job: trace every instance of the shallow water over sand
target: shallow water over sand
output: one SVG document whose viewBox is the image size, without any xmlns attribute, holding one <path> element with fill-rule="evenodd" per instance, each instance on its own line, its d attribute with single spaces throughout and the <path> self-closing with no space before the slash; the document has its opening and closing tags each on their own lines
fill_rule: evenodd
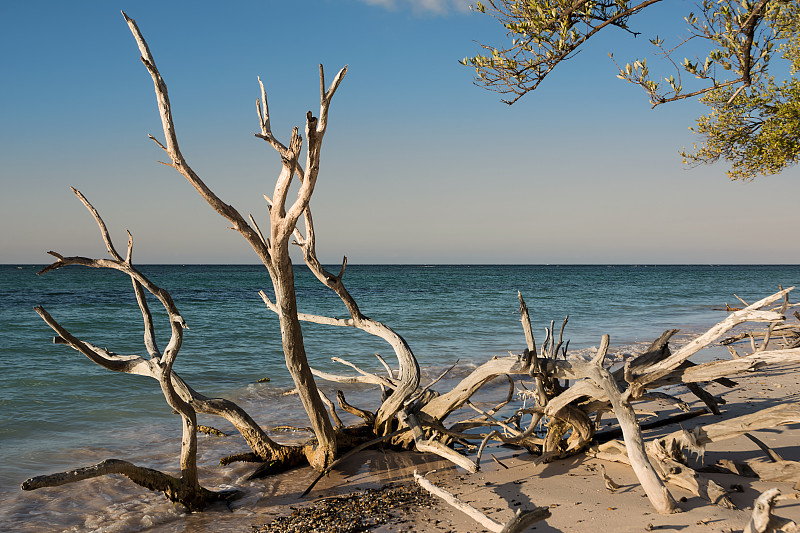
<svg viewBox="0 0 800 533">
<path fill-rule="evenodd" d="M 0 521 L 21 532 L 78 531 L 119 532 L 152 531 L 204 533 L 210 531 L 242 530 L 242 520 L 260 520 L 270 506 L 303 491 L 314 475 L 308 468 L 266 480 L 246 481 L 254 465 L 216 466 L 221 456 L 248 451 L 241 438 L 200 436 L 201 482 L 210 489 L 237 487 L 247 494 L 229 510 L 223 507 L 201 515 L 186 515 L 163 498 L 116 476 L 31 492 L 21 492 L 18 485 L 27 478 L 117 458 L 175 473 L 180 442 L 179 425 L 153 380 L 104 371 L 67 347 L 50 344 L 52 332 L 31 309 L 41 304 L 77 336 L 120 353 L 142 354 L 141 318 L 127 280 L 117 273 L 75 268 L 35 277 L 37 266 L 0 266 L 0 326 L 6 334 L 0 350 L 0 406 L 5 414 L 0 421 L 0 498 Z M 750 301 L 800 282 L 799 266 L 367 266 L 349 265 L 345 280 L 365 313 L 388 324 L 405 337 L 425 369 L 424 384 L 458 360 L 458 368 L 435 388 L 444 390 L 491 355 L 519 351 L 525 346 L 518 317 L 516 290 L 522 291 L 531 310 L 537 340 L 544 340 L 544 328 L 570 314 L 566 334 L 572 354 L 591 353 L 603 333 L 611 334 L 612 353 L 634 353 L 668 327 L 698 331 L 724 318 L 723 303 L 738 304 L 733 292 Z M 176 366 L 177 372 L 202 394 L 223 396 L 239 403 L 264 427 L 309 424 L 296 397 L 282 394 L 293 386 L 283 363 L 278 324 L 256 293 L 270 283 L 261 266 L 144 266 L 143 270 L 171 293 L 189 326 Z M 373 354 L 378 352 L 393 364 L 390 349 L 379 340 L 357 331 L 309 325 L 304 327 L 311 364 L 329 372 L 349 374 L 353 371 L 329 361 L 331 356 L 341 356 L 373 372 L 384 371 Z M 302 270 L 298 269 L 298 293 L 302 311 L 341 317 L 344 312 L 340 302 Z M 346 489 L 368 472 L 381 472 L 390 481 L 416 459 L 375 453 L 367 463 L 335 475 Z M 343 389 L 350 403 L 368 408 L 377 405 L 377 389 L 322 385 L 327 392 Z M 233 433 L 225 421 L 201 416 L 199 422 Z M 274 434 L 277 441 L 302 440 L 307 434 Z M 156 323 L 163 346 L 166 334 L 164 324 Z M 343 413 L 345 423 L 356 420 Z M 267 375 L 269 383 L 255 383 Z"/>
</svg>

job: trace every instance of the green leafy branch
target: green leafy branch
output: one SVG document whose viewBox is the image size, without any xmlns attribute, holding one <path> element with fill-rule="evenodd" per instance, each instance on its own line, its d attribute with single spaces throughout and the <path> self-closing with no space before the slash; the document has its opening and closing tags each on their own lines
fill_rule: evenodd
<svg viewBox="0 0 800 533">
<path fill-rule="evenodd" d="M 595 1 L 591 0 L 544 0 L 530 1 L 508 0 L 489 0 L 486 4 L 478 2 L 473 9 L 499 20 L 511 41 L 510 47 L 498 48 L 480 44 L 485 53 L 463 58 L 459 63 L 475 68 L 475 84 L 503 94 L 512 94 L 514 98 L 502 100 L 508 104 L 512 104 L 537 87 L 558 64 L 574 56 L 582 44 L 606 27 L 615 27 L 638 35 L 627 26 L 630 16 L 661 0 L 646 0 L 635 5 L 628 0 Z"/>
</svg>

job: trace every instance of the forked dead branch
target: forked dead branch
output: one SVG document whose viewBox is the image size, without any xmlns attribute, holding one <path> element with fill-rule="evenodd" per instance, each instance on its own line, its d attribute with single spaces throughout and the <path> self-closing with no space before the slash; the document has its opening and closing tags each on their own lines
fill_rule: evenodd
<svg viewBox="0 0 800 533">
<path fill-rule="evenodd" d="M 76 189 L 76 193 L 97 222 L 111 259 L 67 257 L 51 252 L 58 260 L 42 272 L 73 265 L 113 269 L 131 277 L 143 319 L 146 357 L 135 355 L 122 356 L 77 338 L 39 306 L 36 310 L 57 334 L 56 342 L 66 344 L 108 370 L 151 376 L 158 381 L 167 401 L 182 417 L 184 432 L 181 448 L 179 478 L 112 459 L 95 466 L 25 481 L 22 488 L 30 490 L 113 473 L 123 473 L 141 485 L 161 492 L 192 510 L 200 510 L 211 501 L 232 496 L 202 489 L 196 471 L 196 412 L 220 416 L 231 422 L 252 451 L 236 457 L 261 462 L 260 476 L 307 464 L 323 473 L 336 466 L 337 458 L 367 446 L 381 445 L 434 453 L 470 472 L 479 471 L 481 455 L 490 442 L 521 447 L 547 461 L 582 453 L 630 464 L 655 510 L 665 514 L 680 510 L 666 485 L 672 483 L 720 505 L 732 506 L 723 489 L 686 465 L 683 450 L 702 451 L 705 443 L 738 436 L 756 429 L 800 421 L 797 407 L 791 404 L 646 442 L 635 406 L 652 398 L 681 403 L 661 390 L 666 385 L 685 386 L 715 412 L 723 402 L 701 389 L 701 382 L 717 381 L 728 387 L 736 384 L 727 377 L 776 364 L 798 365 L 800 350 L 792 337 L 778 348 L 789 308 L 790 287 L 732 312 L 711 329 L 672 352 L 668 342 L 677 330 L 668 330 L 645 351 L 618 368 L 607 359 L 611 339 L 604 335 L 596 354 L 589 360 L 571 357 L 564 336 L 566 319 L 558 332 L 551 321 L 544 341 L 537 346 L 527 306 L 519 294 L 524 349 L 521 354 L 494 358 L 481 365 L 446 392 L 437 392 L 437 380 L 421 386 L 419 364 L 407 341 L 387 325 L 365 316 L 345 285 L 346 257 L 337 274 L 326 270 L 316 256 L 316 240 L 310 202 L 320 171 L 320 156 L 332 99 L 347 71 L 344 67 L 328 86 L 320 65 L 320 116 L 306 113 L 304 162 L 300 163 L 303 144 L 298 128 L 293 128 L 286 146 L 272 132 L 266 91 L 261 81 L 257 109 L 260 133 L 255 135 L 269 143 L 281 155 L 282 167 L 271 196 L 266 196 L 270 235 L 265 237 L 252 215 L 246 219 L 221 199 L 196 174 L 180 152 L 166 85 L 135 21 L 125 16 L 154 85 L 165 142 L 152 138 L 170 158 L 167 163 L 187 179 L 201 195 L 249 243 L 266 268 L 272 282 L 274 301 L 264 290 L 260 294 L 267 307 L 278 315 L 285 359 L 316 438 L 303 445 L 285 445 L 273 441 L 255 419 L 228 399 L 203 397 L 171 370 L 182 341 L 183 320 L 168 292 L 154 284 L 132 265 L 132 237 L 125 258 L 118 254 L 101 216 Z M 301 321 L 358 329 L 385 340 L 397 358 L 397 369 L 383 362 L 386 376 L 368 372 L 347 361 L 336 359 L 357 373 L 341 375 L 313 370 L 308 364 L 300 326 Z M 291 243 L 299 245 L 305 263 L 318 280 L 340 298 L 348 313 L 346 319 L 298 312 L 290 250 Z M 748 355 L 737 354 L 729 360 L 695 364 L 688 359 L 744 323 L 767 323 L 764 342 Z M 340 408 L 361 418 L 362 423 L 344 427 L 332 403 L 317 387 L 314 377 L 334 383 L 358 383 L 383 389 L 380 405 L 370 407 L 350 405 L 341 392 L 336 395 Z M 145 297 L 145 290 L 158 299 L 167 311 L 172 338 L 163 352 L 155 343 L 155 325 Z M 486 384 L 500 377 L 509 381 L 509 391 L 489 410 L 477 408 L 470 399 Z M 762 479 L 795 479 L 798 463 L 776 459 L 779 466 L 762 470 Z M 623 439 L 600 442 L 597 430 L 604 415 L 613 414 Z M 464 419 L 452 421 L 468 407 L 477 412 Z M 290 202 L 289 191 L 297 175 L 297 197 Z M 523 515 L 543 519 L 548 513 Z"/>
</svg>

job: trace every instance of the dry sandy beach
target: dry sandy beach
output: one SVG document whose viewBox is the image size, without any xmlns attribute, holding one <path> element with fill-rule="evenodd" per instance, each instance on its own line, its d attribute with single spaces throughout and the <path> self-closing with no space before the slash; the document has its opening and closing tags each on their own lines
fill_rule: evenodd
<svg viewBox="0 0 800 533">
<path fill-rule="evenodd" d="M 528 529 L 536 532 L 571 531 L 637 532 L 650 531 L 711 532 L 741 532 L 747 523 L 755 497 L 766 489 L 777 487 L 785 494 L 793 494 L 794 482 L 777 483 L 725 474 L 706 474 L 727 490 L 737 510 L 717 506 L 672 485 L 667 486 L 684 512 L 662 516 L 653 510 L 630 467 L 581 455 L 543 465 L 523 450 L 496 447 L 485 450 L 479 474 L 468 474 L 435 457 L 413 452 L 365 451 L 352 457 L 317 484 L 306 498 L 299 497 L 317 475 L 310 467 L 247 483 L 247 495 L 229 510 L 223 507 L 154 524 L 144 530 L 156 533 L 207 533 L 254 532 L 279 517 L 292 515 L 295 510 L 328 505 L 336 507 L 340 504 L 331 498 L 382 487 L 413 484 L 412 475 L 415 470 L 426 475 L 427 479 L 504 524 L 516 510 L 547 505 L 553 516 Z M 726 400 L 721 416 L 706 414 L 680 424 L 687 429 L 788 402 L 797 403 L 800 398 L 800 374 L 795 367 L 777 367 L 734 376 L 739 385 L 732 390 L 713 383 L 706 390 Z M 388 509 L 388 522 L 374 527 L 349 531 L 482 532 L 486 529 L 440 500 L 434 499 L 432 504 L 404 504 Z M 708 445 L 702 463 L 711 466 L 721 459 L 766 461 L 765 454 L 751 441 L 744 436 Z M 800 461 L 800 423 L 756 431 L 756 436 L 787 460 Z M 127 531 L 124 520 L 111 519 L 105 524 L 85 524 L 69 531 Z M 800 500 L 781 502 L 774 514 L 800 522 Z M 622 487 L 612 493 L 606 488 L 599 465 Z M 638 403 L 640 411 L 662 410 L 661 416 L 677 413 L 677 409 Z M 231 467 L 240 480 L 254 470 L 252 465 L 240 463 Z M 678 430 L 678 425 L 645 432 L 646 440 Z M 121 479 L 123 493 L 136 499 L 136 487 Z M 701 402 L 688 394 L 681 395 L 693 409 L 702 407 Z M 104 480 L 90 480 L 81 490 L 91 490 Z M 26 529 L 26 531 L 54 531 L 50 529 Z M 320 529 L 316 531 L 346 531 L 341 529 Z M 492 454 L 507 468 L 492 460 Z"/>
<path fill-rule="evenodd" d="M 523 451 L 495 447 L 484 454 L 481 471 L 470 475 L 437 460 L 426 463 L 422 455 L 372 451 L 353 458 L 330 477 L 322 480 L 304 502 L 291 494 L 276 495 L 283 505 L 266 507 L 248 521 L 253 525 L 262 525 L 277 516 L 289 514 L 293 508 L 304 507 L 338 494 L 344 494 L 389 483 L 411 483 L 414 469 L 426 474 L 428 479 L 499 522 L 506 523 L 517 509 L 548 505 L 553 515 L 529 529 L 536 532 L 575 531 L 639 532 L 646 531 L 742 532 L 749 518 L 754 500 L 763 491 L 777 486 L 784 494 L 793 494 L 794 483 L 764 481 L 727 474 L 707 474 L 723 487 L 731 491 L 729 497 L 739 509 L 733 510 L 711 504 L 673 485 L 668 486 L 674 497 L 680 500 L 681 513 L 663 516 L 653 511 L 630 466 L 580 455 L 548 464 L 538 464 L 535 457 Z M 699 424 L 707 424 L 784 402 L 797 402 L 800 397 L 800 372 L 784 367 L 737 375 L 738 388 L 728 389 L 713 383 L 707 390 L 726 399 L 720 416 L 707 414 L 682 423 L 687 429 Z M 371 531 L 487 531 L 469 518 L 439 499 L 431 508 L 396 509 L 391 512 L 397 517 Z M 719 459 L 746 460 L 759 458 L 766 461 L 765 454 L 751 441 L 744 436 L 709 445 L 702 461 L 704 465 L 715 464 Z M 800 423 L 756 432 L 756 436 L 787 460 L 800 460 Z M 774 514 L 800 522 L 800 500 L 778 504 Z M 611 493 L 606 487 L 599 468 L 603 463 L 607 474 L 622 487 Z M 680 426 L 673 425 L 644 433 L 647 439 L 675 431 Z M 703 404 L 691 395 L 683 395 L 693 409 Z M 313 475 L 306 471 L 287 475 L 311 479 Z M 492 453 L 502 464 L 492 461 Z"/>
</svg>

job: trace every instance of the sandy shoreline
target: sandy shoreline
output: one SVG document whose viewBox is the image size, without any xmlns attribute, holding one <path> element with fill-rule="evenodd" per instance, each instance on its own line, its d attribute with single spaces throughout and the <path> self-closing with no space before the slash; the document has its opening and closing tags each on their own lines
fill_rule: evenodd
<svg viewBox="0 0 800 533">
<path fill-rule="evenodd" d="M 793 494 L 794 482 L 769 482 L 726 474 L 705 474 L 727 490 L 736 510 L 712 504 L 671 484 L 667 486 L 683 512 L 665 516 L 655 512 L 630 467 L 581 455 L 543 465 L 525 450 L 496 446 L 485 449 L 478 474 L 470 474 L 437 457 L 420 453 L 368 450 L 351 457 L 320 481 L 306 498 L 300 496 L 317 475 L 309 466 L 263 479 L 246 481 L 255 465 L 238 462 L 221 469 L 215 465 L 221 455 L 228 453 L 232 442 L 204 436 L 202 480 L 214 480 L 205 486 L 214 489 L 237 487 L 245 494 L 229 509 L 220 503 L 202 513 L 186 514 L 157 493 L 146 491 L 117 476 L 88 480 L 76 486 L 41 489 L 4 503 L 14 528 L 25 533 L 48 533 L 52 531 L 122 533 L 145 531 L 152 533 L 251 533 L 279 517 L 291 515 L 296 509 L 339 504 L 333 498 L 388 486 L 412 485 L 415 469 L 439 487 L 449 491 L 498 522 L 506 523 L 517 510 L 546 505 L 553 515 L 527 531 L 581 531 L 630 532 L 655 531 L 741 532 L 747 524 L 755 498 L 763 491 L 777 486 L 784 494 Z M 710 424 L 788 402 L 796 404 L 800 399 L 800 375 L 797 365 L 774 367 L 732 376 L 739 385 L 731 390 L 712 382 L 705 390 L 726 400 L 720 416 L 708 414 L 643 433 L 646 441 L 680 429 Z M 437 498 L 431 506 L 400 503 L 389 510 L 388 522 L 356 531 L 483 532 L 485 528 Z M 709 445 L 701 465 L 712 465 L 721 459 L 767 461 L 764 453 L 750 440 L 742 436 Z M 800 461 L 800 423 L 755 431 L 756 436 L 787 460 Z M 641 423 L 653 420 L 646 412 L 658 412 L 660 418 L 681 412 L 674 406 L 636 402 Z M 774 514 L 800 522 L 800 500 L 780 503 Z M 666 391 L 685 400 L 694 411 L 705 406 L 684 388 Z M 612 493 L 606 489 L 599 465 L 622 487 Z M 77 489 L 93 495 L 91 508 L 82 505 L 72 496 Z M 710 347 L 711 357 L 730 358 L 725 347 Z M 610 413 L 604 419 L 600 432 L 616 424 Z M 495 400 L 498 394 L 488 386 L 487 398 Z M 174 455 L 163 456 L 164 469 Z M 700 464 L 692 457 L 689 464 L 697 469 Z"/>
<path fill-rule="evenodd" d="M 754 500 L 765 489 L 777 487 L 785 494 L 793 493 L 794 482 L 769 482 L 726 474 L 706 474 L 729 491 L 729 497 L 738 508 L 734 510 L 711 504 L 673 485 L 667 486 L 684 512 L 662 516 L 652 509 L 630 466 L 581 456 L 539 465 L 535 457 L 523 451 L 497 447 L 485 451 L 480 473 L 469 474 L 441 461 L 421 454 L 369 451 L 351 459 L 318 484 L 307 498 L 299 499 L 300 486 L 314 477 L 309 468 L 287 474 L 293 480 L 259 502 L 258 510 L 245 518 L 234 511 L 216 525 L 235 518 L 241 531 L 265 524 L 276 517 L 291 514 L 293 508 L 304 507 L 333 496 L 391 484 L 411 483 L 414 469 L 426 474 L 428 479 L 501 523 L 507 522 L 518 508 L 549 506 L 553 516 L 533 526 L 529 531 L 588 531 L 599 530 L 624 532 L 659 531 L 701 531 L 705 532 L 742 531 L 748 522 Z M 787 367 L 779 367 L 736 376 L 739 387 L 730 390 L 713 383 L 706 390 L 727 400 L 720 416 L 706 414 L 681 424 L 685 428 L 716 422 L 786 401 L 797 402 L 800 397 L 800 374 Z M 406 512 L 395 511 L 396 519 L 371 530 L 383 532 L 396 531 L 486 531 L 480 525 L 440 500 L 433 508 L 411 509 Z M 710 465 L 723 458 L 735 460 L 766 459 L 764 453 L 751 441 L 744 436 L 708 445 L 702 464 Z M 757 437 L 788 460 L 800 460 L 800 423 L 756 432 Z M 800 522 L 800 501 L 780 503 L 774 514 Z M 599 467 L 604 464 L 607 474 L 622 487 L 613 493 L 606 489 Z M 644 433 L 647 440 L 676 430 L 680 426 L 673 425 Z M 693 409 L 703 404 L 691 395 L 682 395 Z M 188 523 L 186 528 L 171 531 L 193 531 Z M 491 459 L 495 456 L 507 469 Z"/>
</svg>

